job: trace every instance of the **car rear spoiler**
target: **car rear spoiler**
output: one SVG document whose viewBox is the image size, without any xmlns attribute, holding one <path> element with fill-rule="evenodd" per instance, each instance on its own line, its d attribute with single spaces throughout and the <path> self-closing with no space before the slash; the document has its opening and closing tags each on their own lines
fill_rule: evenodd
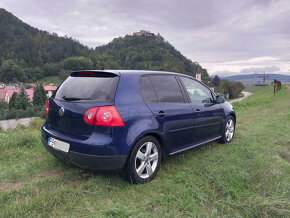
<svg viewBox="0 0 290 218">
<path fill-rule="evenodd" d="M 71 73 L 71 76 L 75 77 L 79 77 L 83 76 L 88 77 L 113 77 L 120 76 L 120 73 L 116 71 L 110 71 L 94 70 L 84 70 L 80 71 L 75 71 Z"/>
</svg>

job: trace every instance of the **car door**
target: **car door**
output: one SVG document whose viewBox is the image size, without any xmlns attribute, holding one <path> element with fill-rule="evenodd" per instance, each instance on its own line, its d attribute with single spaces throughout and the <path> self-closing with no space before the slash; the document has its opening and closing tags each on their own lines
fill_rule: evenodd
<svg viewBox="0 0 290 218">
<path fill-rule="evenodd" d="M 193 110 L 194 120 L 194 142 L 197 143 L 204 141 L 210 140 L 217 137 L 221 136 L 222 124 L 222 110 L 219 104 L 215 102 L 213 94 L 210 89 L 200 82 L 191 78 L 183 76 L 179 76 L 180 79 L 187 93 L 191 106 Z"/>
<path fill-rule="evenodd" d="M 186 100 L 185 93 L 177 79 L 174 75 L 167 75 L 165 74 L 161 75 L 157 75 L 141 76 L 141 88 L 144 101 L 155 117 L 158 123 L 159 127 L 159 131 L 161 131 L 165 137 L 168 151 L 171 152 L 175 150 L 179 147 L 192 143 L 194 123 L 192 116 L 192 108 L 190 104 Z"/>
</svg>

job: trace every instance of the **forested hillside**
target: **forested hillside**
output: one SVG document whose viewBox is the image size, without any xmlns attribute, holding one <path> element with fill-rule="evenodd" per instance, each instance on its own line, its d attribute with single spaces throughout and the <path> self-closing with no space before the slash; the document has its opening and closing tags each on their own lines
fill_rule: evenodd
<svg viewBox="0 0 290 218">
<path fill-rule="evenodd" d="M 171 45 L 167 42 L 160 42 L 149 39 L 145 37 L 128 35 L 122 38 L 117 38 L 106 45 L 91 49 L 75 40 L 67 37 L 60 37 L 55 34 L 51 34 L 45 31 L 38 30 L 23 22 L 9 12 L 4 9 L 0 9 L 0 82 L 10 83 L 19 81 L 26 82 L 34 82 L 45 77 L 56 76 L 61 80 L 65 78 L 70 70 L 89 69 L 134 69 L 174 71 L 186 74 L 194 75 L 199 67 L 199 63 L 193 62 L 185 57 Z M 204 80 L 208 79 L 207 70 L 200 68 Z"/>
<path fill-rule="evenodd" d="M 12 14 L 8 12 L 4 9 L 0 9 L 0 53 L 1 59 L 12 59 L 17 60 L 20 64 L 24 66 L 31 67 L 40 66 L 46 63 L 51 63 L 58 62 L 68 57 L 75 56 L 86 56 L 89 52 L 89 48 L 70 38 L 64 37 L 60 37 L 55 34 L 49 34 L 48 32 L 39 30 L 28 25 L 20 20 Z"/>
<path fill-rule="evenodd" d="M 140 36 L 136 36 L 128 35 L 123 38 L 121 37 L 115 39 L 111 42 L 106 45 L 102 46 L 96 48 L 96 52 L 102 54 L 113 56 L 115 61 L 124 69 L 146 69 L 155 70 L 172 71 L 181 73 L 185 74 L 194 75 L 200 65 L 196 62 L 194 63 L 190 60 L 185 57 L 170 44 L 167 42 L 159 42 Z M 208 76 L 206 69 L 200 69 L 201 72 L 204 79 Z"/>
</svg>

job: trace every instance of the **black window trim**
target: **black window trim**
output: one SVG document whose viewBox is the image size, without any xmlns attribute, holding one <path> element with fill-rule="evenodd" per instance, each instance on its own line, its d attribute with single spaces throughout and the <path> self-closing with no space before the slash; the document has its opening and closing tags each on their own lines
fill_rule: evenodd
<svg viewBox="0 0 290 218">
<path fill-rule="evenodd" d="M 140 88 L 141 96 L 143 100 L 143 102 L 148 103 L 159 103 L 159 100 L 154 87 L 150 79 L 149 74 L 145 74 L 141 76 L 140 77 Z M 144 98 L 143 93 L 141 88 L 142 86 L 142 77 L 147 77 L 153 89 L 155 96 L 157 100 L 156 102 L 154 101 L 146 101 Z"/>
<path fill-rule="evenodd" d="M 183 82 L 180 77 L 182 77 L 186 78 L 191 79 L 199 83 L 209 90 L 211 94 L 213 102 L 214 104 L 216 101 L 216 97 L 212 90 L 202 82 L 192 77 L 184 75 L 178 75 L 178 79 L 182 85 L 183 89 L 184 90 L 186 94 L 187 100 L 190 103 L 192 103 L 190 99 L 190 97 Z M 199 103 L 202 104 L 209 104 L 207 103 Z"/>
</svg>

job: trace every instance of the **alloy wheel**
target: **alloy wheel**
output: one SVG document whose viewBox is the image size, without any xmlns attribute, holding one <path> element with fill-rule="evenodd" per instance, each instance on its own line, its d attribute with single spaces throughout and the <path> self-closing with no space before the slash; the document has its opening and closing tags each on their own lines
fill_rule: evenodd
<svg viewBox="0 0 290 218">
<path fill-rule="evenodd" d="M 157 167 L 159 155 L 158 154 L 158 150 L 156 145 L 152 142 L 146 142 L 140 147 L 136 155 L 135 160 L 135 169 L 137 173 L 141 178 L 145 179 L 150 177 L 155 171 Z"/>
<path fill-rule="evenodd" d="M 234 126 L 234 121 L 231 119 L 229 119 L 226 124 L 226 128 L 225 135 L 226 139 L 228 142 L 233 138 L 235 125 Z"/>
</svg>

